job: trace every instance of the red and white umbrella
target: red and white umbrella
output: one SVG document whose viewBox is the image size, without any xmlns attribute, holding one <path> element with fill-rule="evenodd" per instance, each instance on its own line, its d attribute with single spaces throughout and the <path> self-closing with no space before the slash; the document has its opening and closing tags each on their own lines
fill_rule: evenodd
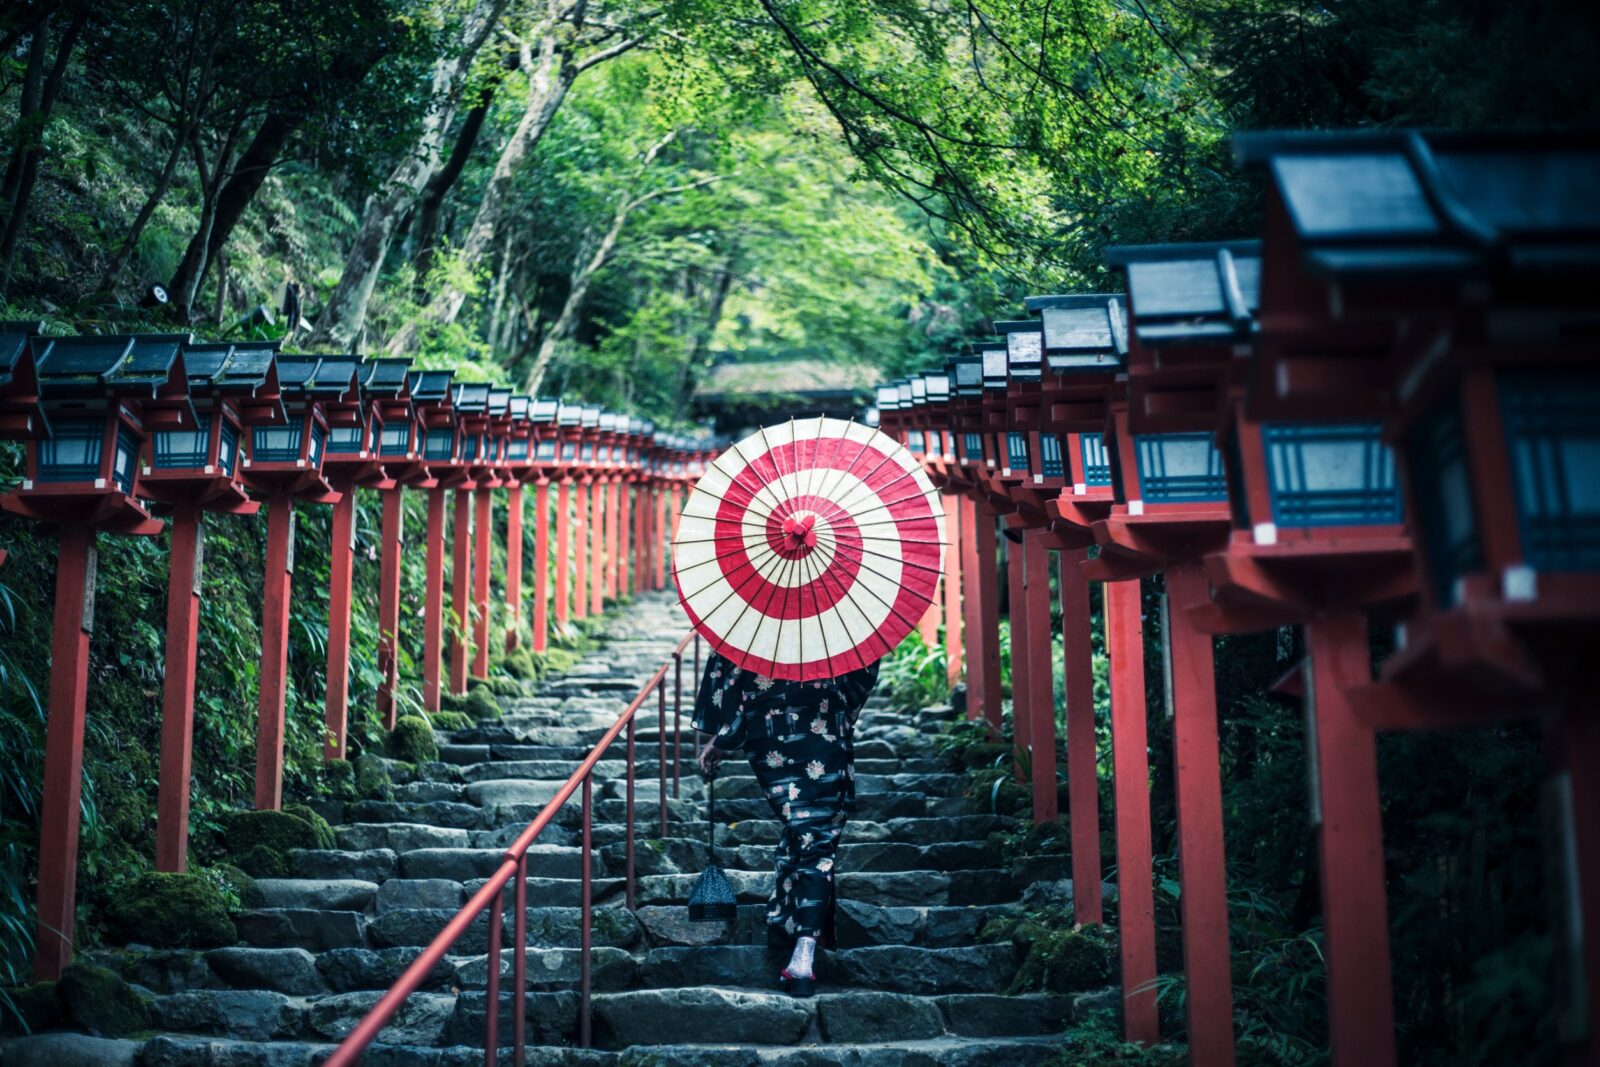
<svg viewBox="0 0 1600 1067">
<path fill-rule="evenodd" d="M 918 461 L 900 444 L 869 426 L 821 417 L 764 427 L 721 454 L 698 482 L 683 509 L 673 544 L 675 578 L 680 598 L 694 626 L 716 650 L 741 667 L 774 678 L 803 681 L 837 676 L 879 660 L 912 631 L 933 600 L 943 568 L 944 508 Z"/>
</svg>

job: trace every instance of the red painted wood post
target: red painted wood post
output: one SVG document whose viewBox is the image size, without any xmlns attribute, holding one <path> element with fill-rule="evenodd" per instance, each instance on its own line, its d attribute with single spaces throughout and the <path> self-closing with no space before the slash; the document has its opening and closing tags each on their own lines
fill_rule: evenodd
<svg viewBox="0 0 1600 1067">
<path fill-rule="evenodd" d="M 257 810 L 277 810 L 281 805 L 281 793 L 285 718 L 290 594 L 293 560 L 293 500 L 281 492 L 267 499 L 268 531 L 263 600 L 262 653 L 259 674 L 255 798 Z"/>
<path fill-rule="evenodd" d="M 669 494 L 665 487 L 655 489 L 656 525 L 652 533 L 651 552 L 655 578 L 655 588 L 664 589 L 668 580 L 667 563 L 668 548 L 667 543 L 671 528 L 668 517 L 668 506 Z"/>
<path fill-rule="evenodd" d="M 572 613 L 574 618 L 586 618 L 589 613 L 588 573 L 589 569 L 588 560 L 591 483 L 588 478 L 577 481 L 573 522 L 574 551 L 575 555 L 574 564 Z"/>
<path fill-rule="evenodd" d="M 1233 1064 L 1234 1054 L 1230 959 L 1218 735 L 1212 637 L 1189 623 L 1186 609 L 1207 603 L 1209 588 L 1200 562 L 1188 560 L 1174 563 L 1166 570 L 1167 608 L 1164 619 L 1172 716 L 1181 890 L 1180 900 L 1186 979 L 1186 1007 L 1191 1063 L 1198 1067 Z"/>
<path fill-rule="evenodd" d="M 1565 777 L 1560 792 L 1570 794 L 1571 875 L 1582 943 L 1577 964 L 1583 970 L 1584 1016 L 1588 1023 L 1585 1039 L 1573 1049 L 1569 1062 L 1591 1067 L 1600 1062 L 1600 719 L 1593 713 L 1600 700 L 1600 688 L 1590 671 L 1586 682 L 1580 682 L 1566 698 L 1558 720 L 1549 725 L 1555 743 L 1551 747 Z"/>
<path fill-rule="evenodd" d="M 624 562 L 621 545 L 622 530 L 625 517 L 623 510 L 623 485 L 620 477 L 612 476 L 607 511 L 608 575 L 607 592 L 614 601 L 621 594 Z"/>
<path fill-rule="evenodd" d="M 454 694 L 464 694 L 467 688 L 468 652 L 471 630 L 471 574 L 472 542 L 471 522 L 472 510 L 472 489 L 458 488 L 455 492 L 453 530 L 453 566 L 451 582 L 451 607 L 455 617 L 452 627 L 452 636 L 449 673 L 449 691 Z"/>
<path fill-rule="evenodd" d="M 635 539 L 632 482 L 619 480 L 619 506 L 618 535 L 621 541 L 618 551 L 618 581 L 619 595 L 632 595 L 637 591 L 635 586 L 637 573 L 634 557 Z"/>
<path fill-rule="evenodd" d="M 1101 865 L 1099 827 L 1097 745 L 1094 700 L 1093 657 L 1089 584 L 1081 569 L 1088 556 L 1087 549 L 1059 552 L 1059 597 L 1063 620 L 1063 658 L 1065 689 L 1070 835 L 1074 892 L 1074 918 L 1080 924 L 1102 923 Z"/>
<path fill-rule="evenodd" d="M 355 501 L 353 484 L 341 487 L 341 497 L 333 506 L 330 551 L 329 613 L 326 658 L 326 678 L 324 760 L 341 759 L 345 757 L 348 704 L 350 621 L 353 561 L 354 511 Z"/>
<path fill-rule="evenodd" d="M 604 481 L 598 481 L 591 487 L 589 533 L 590 537 L 589 596 L 589 614 L 597 616 L 603 614 L 606 567 L 604 531 L 610 510 L 606 502 L 606 486 Z"/>
<path fill-rule="evenodd" d="M 558 485 L 556 519 L 556 566 L 554 616 L 558 629 L 564 632 L 567 628 L 570 600 L 571 499 L 572 479 L 563 479 Z"/>
<path fill-rule="evenodd" d="M 170 518 L 171 534 L 157 823 L 156 828 L 156 870 L 167 872 L 184 872 L 186 868 L 192 757 L 192 724 L 200 596 L 199 571 L 202 565 L 202 516 L 198 507 L 179 507 Z"/>
<path fill-rule="evenodd" d="M 942 497 L 946 528 L 944 596 L 945 644 L 947 660 L 947 684 L 953 688 L 960 681 L 963 671 L 962 652 L 963 648 L 962 583 L 962 531 L 960 498 L 947 493 Z"/>
<path fill-rule="evenodd" d="M 402 488 L 396 487 L 381 492 L 382 505 L 380 559 L 379 639 L 378 652 L 380 678 L 377 696 L 377 708 L 386 729 L 393 729 L 399 710 L 394 694 L 398 684 L 398 633 L 400 625 L 400 595 L 403 509 Z"/>
<path fill-rule="evenodd" d="M 983 502 L 975 505 L 976 518 L 975 531 L 977 587 L 980 595 L 978 632 L 983 635 L 980 666 L 985 718 L 997 734 L 1001 728 L 1003 700 L 999 640 L 999 599 L 997 538 L 994 513 Z"/>
<path fill-rule="evenodd" d="M 980 573 L 974 503 L 970 497 L 963 495 L 959 499 L 961 520 L 959 548 L 962 556 L 964 632 L 967 690 L 967 719 L 977 719 L 983 716 L 986 705 L 985 676 L 985 646 L 994 644 L 994 632 L 984 630 L 981 614 L 982 598 L 979 589 Z"/>
<path fill-rule="evenodd" d="M 931 650 L 939 646 L 939 629 L 941 621 L 941 597 L 939 584 L 936 584 L 930 603 L 918 623 L 918 635 L 924 646 Z"/>
<path fill-rule="evenodd" d="M 1019 782 L 1027 782 L 1022 757 L 1031 753 L 1031 727 L 1032 695 L 1028 659 L 1031 648 L 1028 635 L 1030 621 L 1027 609 L 1025 549 L 1023 545 L 1007 538 L 1006 563 L 1008 586 L 1008 607 L 1014 748 L 1016 754 L 1015 767 Z"/>
<path fill-rule="evenodd" d="M 474 535 L 475 557 L 473 565 L 474 608 L 476 616 L 473 623 L 474 653 L 471 672 L 474 677 L 487 679 L 489 672 L 490 589 L 491 555 L 493 530 L 492 509 L 492 489 L 480 486 L 475 493 L 476 514 Z"/>
<path fill-rule="evenodd" d="M 549 481 L 542 478 L 536 483 L 534 502 L 535 515 L 534 538 L 534 601 L 532 615 L 532 651 L 545 652 L 548 641 L 549 547 Z"/>
<path fill-rule="evenodd" d="M 45 761 L 42 788 L 40 854 L 34 970 L 36 980 L 56 980 L 71 959 L 75 925 L 75 898 L 90 631 L 92 627 L 95 567 L 94 530 L 78 526 L 63 526 L 60 531 L 54 614 Z"/>
<path fill-rule="evenodd" d="M 1136 580 L 1103 583 L 1106 649 L 1110 662 L 1119 928 L 1125 1040 L 1154 1044 L 1160 1037 L 1156 993 L 1153 987 L 1157 975 L 1143 640 L 1140 583 Z"/>
<path fill-rule="evenodd" d="M 1043 545 L 1044 530 L 1028 530 L 1023 546 L 1028 648 L 1026 657 L 1027 681 L 1019 683 L 1015 675 L 1013 685 L 1026 684 L 1029 688 L 1029 742 L 1031 749 L 1031 783 L 1033 820 L 1036 824 L 1054 822 L 1058 818 L 1056 732 L 1056 717 L 1053 681 L 1052 629 L 1050 595 L 1050 568 L 1052 553 Z"/>
<path fill-rule="evenodd" d="M 1396 1054 L 1378 771 L 1374 731 L 1358 721 L 1348 690 L 1372 680 L 1366 616 L 1356 611 L 1309 619 L 1304 626 L 1308 654 L 1306 690 L 1315 733 L 1322 911 L 1326 935 L 1327 985 L 1331 1062 L 1338 1067 L 1393 1067 Z"/>
<path fill-rule="evenodd" d="M 523 548 L 523 493 L 520 485 L 513 485 L 507 489 L 507 520 L 506 553 L 507 558 L 505 584 L 506 626 L 505 647 L 508 652 L 517 648 L 520 642 L 520 621 L 521 617 Z"/>
<path fill-rule="evenodd" d="M 446 498 L 447 489 L 433 488 L 428 491 L 425 592 L 424 601 L 424 706 L 428 712 L 438 712 L 441 707 L 441 686 L 443 643 L 443 574 Z"/>
</svg>

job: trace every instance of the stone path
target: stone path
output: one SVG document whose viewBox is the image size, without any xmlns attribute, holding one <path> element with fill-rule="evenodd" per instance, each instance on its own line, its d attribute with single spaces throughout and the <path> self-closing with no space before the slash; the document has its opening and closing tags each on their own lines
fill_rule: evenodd
<svg viewBox="0 0 1600 1067">
<path fill-rule="evenodd" d="M 742 904 L 732 926 L 688 923 L 683 906 L 705 858 L 703 793 L 686 736 L 681 798 L 670 800 L 671 837 L 657 840 L 655 702 L 641 716 L 637 797 L 637 911 L 623 908 L 624 747 L 620 739 L 599 767 L 595 790 L 594 1050 L 577 1050 L 579 809 L 575 798 L 530 853 L 528 983 L 529 1063 L 672 1067 L 847 1064 L 892 1067 L 939 1064 L 1032 1065 L 1053 1059 L 1075 1007 L 1069 996 L 1004 994 L 1018 963 L 1011 944 L 979 944 L 975 935 L 988 918 L 1018 906 L 1024 876 L 989 866 L 983 840 L 1003 821 L 968 813 L 959 781 L 933 758 L 932 741 L 948 709 L 897 715 L 874 697 L 858 727 L 858 807 L 839 857 L 840 950 L 823 958 L 818 997 L 796 1001 L 779 992 L 762 925 L 777 826 L 745 765 L 730 763 L 718 783 L 721 858 Z M 392 798 L 322 806 L 336 826 L 338 850 L 294 853 L 297 877 L 259 880 L 260 907 L 237 916 L 241 945 L 204 952 L 91 953 L 149 991 L 157 1034 L 141 1040 L 58 1039 L 54 1048 L 13 1044 L 15 1063 L 130 1063 L 158 1067 L 272 1067 L 315 1063 L 344 1035 L 500 862 L 501 851 L 541 807 L 685 631 L 672 599 L 652 594 L 621 612 L 601 650 L 523 698 L 503 699 L 504 719 L 450 735 L 418 780 L 395 786 Z M 414 994 L 366 1062 L 387 1067 L 445 1067 L 480 1063 L 487 973 L 486 917 L 464 936 L 424 990 Z M 685 710 L 695 679 L 685 663 Z M 508 992 L 501 1040 L 510 1041 Z"/>
</svg>

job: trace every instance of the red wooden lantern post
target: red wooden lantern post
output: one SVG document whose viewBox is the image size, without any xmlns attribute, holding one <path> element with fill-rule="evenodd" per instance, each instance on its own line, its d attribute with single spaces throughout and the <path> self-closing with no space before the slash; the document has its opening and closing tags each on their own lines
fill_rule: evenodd
<svg viewBox="0 0 1600 1067">
<path fill-rule="evenodd" d="M 552 473 L 556 467 L 558 443 L 556 422 L 559 406 L 556 400 L 534 399 L 530 406 L 530 423 L 533 433 L 533 460 L 531 472 L 535 484 L 534 571 L 534 602 L 532 614 L 532 650 L 537 653 L 545 652 L 548 644 L 550 597 L 550 511 L 549 488 Z"/>
<path fill-rule="evenodd" d="M 1109 513 L 1114 497 L 1104 441 L 1109 396 L 1122 369 L 1126 350 L 1126 323 L 1117 296 L 1089 295 L 1030 297 L 1026 306 L 1041 313 L 1043 371 L 1040 401 L 1040 474 L 1045 484 L 1060 488 L 1044 505 L 1053 535 L 1065 545 L 1086 546 L 1093 538 L 1093 525 Z M 1154 1042 L 1159 1036 L 1155 991 L 1156 963 L 1140 593 L 1138 579 L 1103 582 L 1103 615 L 1110 670 L 1119 901 L 1118 939 L 1122 960 L 1124 1036 L 1131 1041 Z M 1061 583 L 1067 706 L 1068 758 L 1074 885 L 1083 887 L 1074 903 L 1080 921 L 1097 921 L 1100 915 L 1097 792 L 1091 789 L 1095 779 L 1093 706 L 1086 553 L 1079 547 L 1062 551 Z"/>
<path fill-rule="evenodd" d="M 502 483 L 507 487 L 507 518 L 505 595 L 506 617 L 504 648 L 509 652 L 519 646 L 522 612 L 523 530 L 524 514 L 523 487 L 533 475 L 534 467 L 533 445 L 533 428 L 530 420 L 532 399 L 526 396 L 514 395 L 508 400 L 509 416 L 506 438 L 502 450 Z"/>
<path fill-rule="evenodd" d="M 625 417 L 610 413 L 602 413 L 603 440 L 600 447 L 606 471 L 604 478 L 604 520 L 603 535 L 605 559 L 603 571 L 603 599 L 616 600 L 620 589 L 620 545 L 622 456 L 622 427 L 625 422 Z"/>
<path fill-rule="evenodd" d="M 1370 682 L 1368 658 L 1353 655 L 1359 624 L 1347 614 L 1307 628 L 1308 645 L 1327 659 L 1310 669 L 1319 743 L 1325 732 L 1352 774 L 1367 777 L 1371 729 L 1440 729 L 1535 717 L 1546 733 L 1563 875 L 1567 979 L 1559 1026 L 1573 1063 L 1600 1063 L 1600 769 L 1592 651 L 1600 630 L 1600 511 L 1592 491 L 1600 481 L 1600 363 L 1591 328 L 1600 261 L 1593 197 L 1600 178 L 1594 134 L 1449 134 L 1387 131 L 1380 133 L 1239 136 L 1236 154 L 1269 174 L 1260 336 L 1246 408 L 1272 447 L 1277 420 L 1381 419 L 1383 439 L 1395 448 L 1406 517 L 1419 557 L 1418 602 L 1378 683 Z M 1329 906 L 1329 994 L 1334 1061 L 1392 1060 L 1391 1005 L 1359 977 L 1387 969 L 1386 946 L 1352 939 L 1335 954 L 1334 921 L 1360 931 L 1358 910 L 1383 912 L 1382 882 L 1370 874 L 1359 885 L 1323 885 L 1346 898 Z M 1332 830 L 1357 855 L 1375 846 L 1347 840 L 1371 821 L 1366 790 L 1352 798 L 1323 790 L 1324 851 Z M 1241 446 L 1249 445 L 1251 423 L 1239 421 Z M 1376 865 L 1362 854 L 1359 874 Z"/>
<path fill-rule="evenodd" d="M 472 532 L 473 496 L 480 478 L 486 478 L 490 434 L 489 385 L 480 383 L 457 383 L 454 388 L 453 404 L 460 429 L 459 453 L 448 478 L 449 487 L 454 488 L 453 555 L 450 603 L 455 620 L 449 666 L 449 692 L 460 695 L 466 692 L 469 664 L 469 648 L 473 631 L 473 589 L 471 577 L 474 549 Z"/>
<path fill-rule="evenodd" d="M 594 492 L 593 470 L 596 450 L 595 436 L 598 431 L 599 411 L 598 407 L 581 407 L 579 411 L 581 420 L 578 453 L 573 533 L 574 541 L 573 618 L 586 618 L 590 613 L 591 600 L 590 585 L 591 562 L 590 547 L 593 542 Z"/>
<path fill-rule="evenodd" d="M 1163 631 L 1171 691 L 1188 1019 L 1193 1062 L 1204 1065 L 1232 1063 L 1234 1045 L 1218 736 L 1212 634 L 1197 616 L 1211 600 L 1202 558 L 1227 544 L 1230 519 L 1222 456 L 1212 438 L 1224 400 L 1221 381 L 1236 342 L 1236 325 L 1249 315 L 1239 299 L 1238 247 L 1214 246 L 1208 283 L 1195 290 L 1189 275 L 1175 267 L 1193 256 L 1156 248 L 1118 250 L 1111 261 L 1127 266 L 1130 282 L 1130 330 L 1126 397 L 1114 396 L 1108 433 L 1117 498 L 1109 515 L 1093 525 L 1102 552 L 1089 571 L 1109 580 L 1162 570 L 1166 586 Z M 1191 320 L 1202 314 L 1211 316 L 1211 330 L 1197 330 Z"/>
<path fill-rule="evenodd" d="M 168 406 L 193 409 L 192 428 L 154 432 L 147 446 L 139 486 L 141 495 L 170 509 L 172 526 L 164 667 L 161 746 L 156 833 L 156 869 L 175 872 L 186 871 L 191 770 L 193 707 L 203 553 L 203 512 L 254 514 L 260 505 L 248 499 L 240 479 L 244 431 L 257 425 L 283 424 L 286 419 L 279 394 L 274 345 L 187 344 L 183 352 L 189 395 L 168 402 Z"/>
<path fill-rule="evenodd" d="M 426 472 L 421 460 L 424 429 L 420 410 L 412 394 L 408 360 L 386 359 L 371 362 L 364 388 L 380 422 L 377 447 L 379 462 L 383 463 L 384 479 L 375 486 L 381 493 L 380 545 L 379 550 L 380 576 L 378 624 L 378 666 L 380 677 L 377 694 L 377 710 L 386 729 L 393 729 L 399 713 L 394 693 L 398 683 L 398 637 L 400 625 L 400 556 L 403 546 L 403 486 L 426 482 Z"/>
<path fill-rule="evenodd" d="M 957 357 L 949 366 L 952 396 L 948 407 L 954 447 L 954 462 L 947 466 L 947 484 L 959 493 L 964 617 L 964 654 L 967 678 L 967 717 L 985 719 L 995 731 L 1000 725 L 1000 688 L 996 573 L 995 516 L 988 506 L 984 450 L 982 359 L 978 356 Z"/>
<path fill-rule="evenodd" d="M 579 461 L 581 409 L 560 401 L 557 421 L 559 482 L 556 515 L 556 578 L 554 615 L 557 629 L 565 634 L 572 604 L 572 550 L 573 528 L 572 520 L 574 473 Z"/>
<path fill-rule="evenodd" d="M 294 500 L 334 504 L 339 498 L 322 474 L 328 431 L 319 391 L 313 387 L 321 360 L 314 356 L 278 356 L 277 365 L 288 421 L 282 426 L 256 426 L 251 433 L 242 476 L 253 493 L 264 498 L 268 513 L 268 534 L 264 581 L 261 666 L 259 675 L 255 805 L 259 809 L 277 809 L 281 804 L 282 772 L 291 579 L 293 570 Z M 342 398 L 352 386 L 354 371 L 335 395 Z"/>
<path fill-rule="evenodd" d="M 462 443 L 453 401 L 452 371 L 423 371 L 411 373 L 408 384 L 421 426 L 420 463 L 412 467 L 410 485 L 428 490 L 425 550 L 423 685 L 424 710 L 437 713 L 441 707 L 444 612 L 443 577 L 447 484 L 454 476 L 454 463 Z"/>
<path fill-rule="evenodd" d="M 356 357 L 324 357 L 308 387 L 313 393 L 325 396 L 323 410 L 329 425 L 323 472 L 340 499 L 334 503 L 330 550 L 330 580 L 325 713 L 324 756 L 328 761 L 345 757 L 348 715 L 351 609 L 355 527 L 355 492 L 357 485 L 380 487 L 386 478 L 379 459 L 379 439 L 383 427 L 381 414 L 371 402 L 365 384 L 375 369 Z M 406 363 L 399 360 L 400 365 L 382 368 L 386 382 L 404 380 Z"/>
<path fill-rule="evenodd" d="M 75 895 L 89 645 L 93 621 L 96 531 L 153 536 L 163 527 L 135 499 L 139 449 L 149 432 L 181 427 L 193 417 L 176 405 L 143 411 L 145 401 L 179 401 L 187 392 L 180 347 L 186 336 L 152 335 L 28 340 L 35 361 L 12 340 L 7 398 L 11 430 L 49 436 L 28 442 L 27 475 L 20 490 L 0 498 L 0 507 L 15 514 L 60 525 L 42 807 L 35 973 L 40 980 L 55 980 L 70 960 L 75 923 Z M 33 414 L 18 410 L 30 388 L 38 388 L 39 406 Z"/>
</svg>

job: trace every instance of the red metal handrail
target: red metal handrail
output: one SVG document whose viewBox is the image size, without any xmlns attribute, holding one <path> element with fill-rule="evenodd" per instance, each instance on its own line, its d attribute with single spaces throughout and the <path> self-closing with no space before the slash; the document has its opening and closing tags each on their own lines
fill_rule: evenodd
<svg viewBox="0 0 1600 1067">
<path fill-rule="evenodd" d="M 514 877 L 513 1043 L 515 1064 L 522 1064 L 525 1052 L 527 851 L 580 785 L 582 790 L 579 1045 L 591 1045 L 592 823 L 592 775 L 602 755 L 626 727 L 626 763 L 625 906 L 635 908 L 634 833 L 635 727 L 637 713 L 653 689 L 658 693 L 658 776 L 660 832 L 665 837 L 668 824 L 665 747 L 667 671 L 674 670 L 674 727 L 673 792 L 678 793 L 683 654 L 692 640 L 696 673 L 700 662 L 700 637 L 692 631 L 675 646 L 670 661 L 658 668 L 554 796 L 505 851 L 502 864 L 422 952 L 330 1056 L 324 1067 L 348 1067 L 359 1059 L 406 1000 L 427 978 L 432 970 L 485 909 L 489 914 L 484 1063 L 489 1067 L 497 1064 L 498 1048 L 500 962 L 503 913 L 501 893 Z"/>
</svg>

